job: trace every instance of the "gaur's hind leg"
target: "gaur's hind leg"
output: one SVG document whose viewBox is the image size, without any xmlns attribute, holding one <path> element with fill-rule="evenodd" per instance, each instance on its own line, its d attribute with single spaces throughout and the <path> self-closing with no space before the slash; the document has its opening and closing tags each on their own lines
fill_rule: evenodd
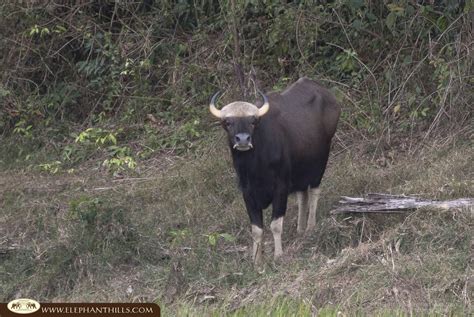
<svg viewBox="0 0 474 317">
<path fill-rule="evenodd" d="M 308 190 L 304 191 L 298 192 L 295 194 L 297 195 L 298 211 L 297 229 L 297 233 L 299 234 L 303 233 L 305 225 L 306 225 L 306 218 L 308 214 Z"/>
<path fill-rule="evenodd" d="M 319 186 L 314 188 L 310 188 L 308 196 L 309 196 L 309 212 L 306 230 L 307 233 L 311 231 L 315 228 L 316 220 L 316 213 L 318 202 L 320 195 L 320 190 Z"/>
<path fill-rule="evenodd" d="M 277 219 L 273 220 L 272 221 L 270 226 L 274 239 L 274 258 L 276 259 L 280 257 L 283 253 L 282 248 L 282 244 L 281 237 L 283 229 L 283 216 Z"/>
</svg>

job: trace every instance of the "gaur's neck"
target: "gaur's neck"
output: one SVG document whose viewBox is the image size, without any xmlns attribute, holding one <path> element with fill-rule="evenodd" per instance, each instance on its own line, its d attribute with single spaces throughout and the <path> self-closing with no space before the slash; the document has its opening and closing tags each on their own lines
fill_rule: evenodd
<svg viewBox="0 0 474 317">
<path fill-rule="evenodd" d="M 246 151 L 239 151 L 231 148 L 232 157 L 234 166 L 239 177 L 244 177 L 248 174 L 255 174 L 257 167 L 257 153 L 254 148 L 250 150 Z"/>
</svg>

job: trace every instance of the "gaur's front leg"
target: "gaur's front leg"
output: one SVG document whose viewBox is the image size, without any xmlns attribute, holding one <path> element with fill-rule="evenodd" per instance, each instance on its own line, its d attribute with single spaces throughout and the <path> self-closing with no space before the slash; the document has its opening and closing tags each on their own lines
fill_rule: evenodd
<svg viewBox="0 0 474 317">
<path fill-rule="evenodd" d="M 274 239 L 274 259 L 277 259 L 283 254 L 281 237 L 283 229 L 283 220 L 286 210 L 287 206 L 288 192 L 287 186 L 282 183 L 277 183 L 274 193 L 274 196 L 272 204 L 273 209 L 272 216 L 272 221 L 270 226 Z"/>
<path fill-rule="evenodd" d="M 250 193 L 244 193 L 244 199 L 251 224 L 251 233 L 253 241 L 252 254 L 253 261 L 255 266 L 259 266 L 262 264 L 263 244 L 263 214 L 262 209 L 257 208 L 255 201 Z"/>
</svg>

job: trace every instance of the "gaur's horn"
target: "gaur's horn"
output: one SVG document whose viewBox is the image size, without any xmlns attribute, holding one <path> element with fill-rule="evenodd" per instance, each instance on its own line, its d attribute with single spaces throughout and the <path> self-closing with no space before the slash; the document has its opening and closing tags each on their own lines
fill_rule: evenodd
<svg viewBox="0 0 474 317">
<path fill-rule="evenodd" d="M 216 100 L 218 95 L 220 94 L 220 91 L 216 92 L 211 99 L 209 107 L 211 113 L 218 118 L 221 118 L 221 111 L 216 108 L 215 103 Z"/>
<path fill-rule="evenodd" d="M 267 98 L 259 89 L 259 94 L 263 97 L 264 103 L 258 110 L 257 117 L 260 117 L 267 113 L 269 109 L 269 103 Z"/>
</svg>

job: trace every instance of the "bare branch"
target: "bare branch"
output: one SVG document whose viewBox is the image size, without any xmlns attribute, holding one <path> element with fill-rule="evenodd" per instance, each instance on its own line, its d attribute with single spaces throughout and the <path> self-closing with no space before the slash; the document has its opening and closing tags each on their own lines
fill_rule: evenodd
<svg viewBox="0 0 474 317">
<path fill-rule="evenodd" d="M 474 198 L 462 198 L 454 200 L 449 200 L 441 201 L 418 198 L 413 196 L 396 195 L 371 193 L 364 197 L 351 197 L 341 196 L 342 199 L 339 202 L 340 206 L 330 211 L 331 214 L 358 213 L 401 213 L 420 208 L 425 207 L 437 208 L 447 210 L 456 208 L 473 207 L 474 205 Z"/>
</svg>

